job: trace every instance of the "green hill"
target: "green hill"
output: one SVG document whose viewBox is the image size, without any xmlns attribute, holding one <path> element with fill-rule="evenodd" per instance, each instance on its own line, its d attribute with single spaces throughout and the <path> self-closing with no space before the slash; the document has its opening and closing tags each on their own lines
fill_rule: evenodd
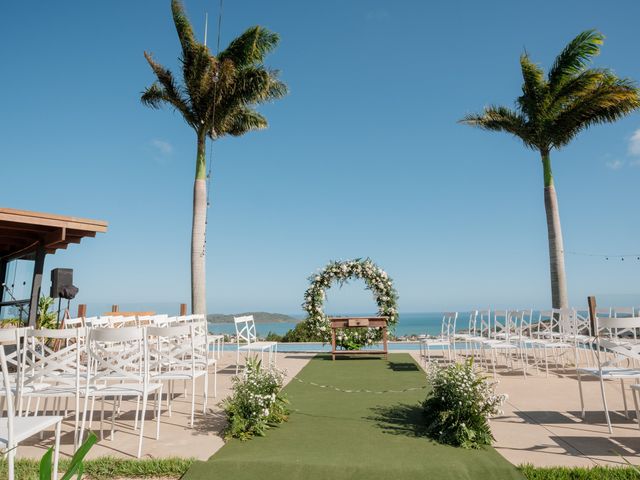
<svg viewBox="0 0 640 480">
<path fill-rule="evenodd" d="M 255 323 L 295 323 L 300 320 L 285 314 L 262 312 L 244 312 L 246 313 L 226 314 L 208 314 L 207 317 L 208 322 L 215 323 L 233 323 L 235 317 L 250 315 L 253 315 Z"/>
</svg>

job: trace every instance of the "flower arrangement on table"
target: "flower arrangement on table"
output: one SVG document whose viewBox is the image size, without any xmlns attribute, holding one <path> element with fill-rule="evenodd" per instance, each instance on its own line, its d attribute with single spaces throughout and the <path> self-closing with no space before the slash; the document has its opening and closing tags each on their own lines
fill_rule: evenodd
<svg viewBox="0 0 640 480">
<path fill-rule="evenodd" d="M 397 305 L 398 295 L 388 274 L 368 258 L 344 261 L 332 261 L 321 271 L 315 275 L 309 277 L 310 285 L 304 296 L 303 308 L 308 314 L 307 320 L 324 343 L 328 342 L 332 334 L 328 317 L 324 314 L 323 305 L 326 298 L 326 290 L 331 287 L 334 282 L 341 286 L 350 280 L 358 278 L 364 280 L 367 289 L 372 291 L 374 298 L 378 307 L 378 314 L 388 318 L 388 327 L 392 331 L 399 319 Z M 336 334 L 336 344 L 344 349 L 355 350 L 380 341 L 382 337 L 382 330 L 376 327 L 371 328 L 347 328 L 338 330 Z"/>
</svg>

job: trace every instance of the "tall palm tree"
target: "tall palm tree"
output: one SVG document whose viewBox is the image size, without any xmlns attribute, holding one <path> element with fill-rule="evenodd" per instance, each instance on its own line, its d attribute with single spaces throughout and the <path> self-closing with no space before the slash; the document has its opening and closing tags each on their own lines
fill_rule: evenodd
<svg viewBox="0 0 640 480">
<path fill-rule="evenodd" d="M 171 71 L 154 61 L 150 53 L 144 52 L 145 57 L 158 80 L 143 91 L 141 98 L 143 104 L 153 108 L 159 108 L 166 104 L 179 112 L 185 121 L 196 132 L 197 148 L 193 194 L 193 209 L 191 251 L 191 304 L 193 313 L 206 313 L 205 256 L 207 195 L 206 172 L 206 139 L 217 140 L 226 135 L 240 136 L 252 130 L 267 128 L 267 119 L 254 109 L 259 104 L 283 97 L 287 91 L 286 85 L 278 79 L 279 72 L 268 68 L 264 64 L 264 58 L 278 45 L 279 35 L 259 26 L 251 27 L 229 44 L 227 48 L 214 57 L 206 46 L 195 39 L 192 27 L 179 0 L 171 0 L 171 8 L 174 22 L 182 49 L 182 84 L 177 83 Z"/>
<path fill-rule="evenodd" d="M 548 234 L 552 302 L 553 308 L 566 308 L 568 304 L 563 244 L 557 197 L 552 174 L 550 154 L 552 150 L 564 147 L 580 132 L 596 124 L 614 122 L 640 107 L 639 91 L 632 80 L 617 77 L 608 69 L 588 68 L 591 58 L 598 54 L 604 38 L 599 32 L 589 30 L 581 33 L 571 41 L 557 57 L 546 77 L 542 69 L 530 60 L 525 52 L 520 58 L 523 79 L 522 94 L 517 100 L 515 110 L 502 106 L 488 106 L 482 113 L 466 116 L 459 122 L 487 130 L 507 132 L 519 138 L 525 146 L 539 152 L 542 161 L 544 184 L 544 197 Z"/>
</svg>

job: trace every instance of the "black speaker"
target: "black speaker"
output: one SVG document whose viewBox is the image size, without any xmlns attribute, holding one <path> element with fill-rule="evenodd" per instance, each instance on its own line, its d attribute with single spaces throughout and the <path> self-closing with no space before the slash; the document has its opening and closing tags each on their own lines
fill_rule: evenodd
<svg viewBox="0 0 640 480">
<path fill-rule="evenodd" d="M 63 290 L 67 289 L 73 286 L 73 269 L 65 268 L 56 268 L 51 271 L 51 285 L 50 296 L 55 299 L 63 296 Z"/>
</svg>

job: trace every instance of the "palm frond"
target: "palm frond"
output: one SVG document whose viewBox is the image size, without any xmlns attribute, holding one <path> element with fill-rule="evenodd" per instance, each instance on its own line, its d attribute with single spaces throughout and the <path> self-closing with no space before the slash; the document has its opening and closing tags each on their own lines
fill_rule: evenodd
<svg viewBox="0 0 640 480">
<path fill-rule="evenodd" d="M 531 130 L 526 119 L 523 115 L 504 106 L 490 106 L 485 108 L 482 114 L 473 114 L 465 116 L 459 123 L 477 127 L 485 130 L 494 131 L 500 131 L 512 134 L 520 139 L 528 148 L 537 148 L 536 143 L 536 139 L 532 137 Z"/>
<path fill-rule="evenodd" d="M 173 19 L 182 49 L 183 53 L 183 58 L 189 58 L 197 42 L 194 36 L 193 29 L 185 12 L 183 4 L 180 0 L 171 0 L 171 7 Z"/>
<path fill-rule="evenodd" d="M 238 109 L 230 119 L 231 120 L 225 129 L 227 134 L 234 136 L 240 136 L 252 130 L 264 129 L 268 127 L 268 123 L 265 117 L 254 110 L 247 107 Z"/>
<path fill-rule="evenodd" d="M 158 109 L 162 103 L 168 103 L 181 112 L 186 121 L 190 124 L 195 123 L 194 113 L 190 107 L 189 101 L 184 96 L 180 88 L 176 83 L 170 70 L 169 70 L 153 60 L 152 56 L 148 52 L 144 52 L 144 56 L 158 79 L 158 83 L 155 83 L 150 87 L 144 91 L 141 99 L 144 104 Z"/>
<path fill-rule="evenodd" d="M 283 97 L 287 92 L 287 86 L 277 78 L 278 73 L 261 67 L 247 67 L 239 71 L 236 79 L 234 96 L 241 102 L 245 104 L 255 104 L 277 99 Z"/>
<path fill-rule="evenodd" d="M 604 36 L 600 33 L 594 30 L 587 30 L 576 36 L 563 50 L 556 58 L 555 61 L 548 74 L 548 80 L 551 88 L 554 89 L 560 84 L 565 77 L 577 74 L 585 69 L 592 57 L 598 55 L 600 48 L 604 40 Z"/>
<path fill-rule="evenodd" d="M 151 86 L 147 87 L 142 93 L 141 100 L 142 104 L 151 108 L 157 109 L 161 108 L 166 101 L 166 97 L 163 88 L 155 81 Z"/>
<path fill-rule="evenodd" d="M 560 114 L 550 126 L 548 133 L 554 147 L 558 148 L 567 144 L 580 132 L 594 125 L 617 121 L 640 107 L 640 93 L 635 83 L 631 80 L 617 78 L 612 74 L 605 76 L 597 87 L 591 89 L 576 97 L 574 102 Z"/>
<path fill-rule="evenodd" d="M 544 77 L 544 73 L 540 67 L 531 61 L 526 53 L 520 56 L 521 71 L 523 77 L 522 94 L 518 99 L 518 104 L 520 108 L 526 115 L 529 119 L 534 120 L 542 116 L 547 99 L 546 100 L 548 89 Z"/>
<path fill-rule="evenodd" d="M 267 54 L 274 50 L 279 41 L 279 35 L 261 26 L 254 26 L 249 28 L 238 37 L 231 42 L 227 48 L 218 55 L 219 60 L 231 60 L 237 68 L 241 68 L 250 65 L 262 64 Z"/>
<path fill-rule="evenodd" d="M 165 104 L 169 105 L 181 113 L 186 123 L 195 129 L 198 128 L 197 121 L 185 103 L 181 100 L 168 94 L 164 87 L 155 81 L 151 86 L 147 87 L 141 94 L 141 103 L 146 106 L 156 109 L 160 108 Z"/>
</svg>

